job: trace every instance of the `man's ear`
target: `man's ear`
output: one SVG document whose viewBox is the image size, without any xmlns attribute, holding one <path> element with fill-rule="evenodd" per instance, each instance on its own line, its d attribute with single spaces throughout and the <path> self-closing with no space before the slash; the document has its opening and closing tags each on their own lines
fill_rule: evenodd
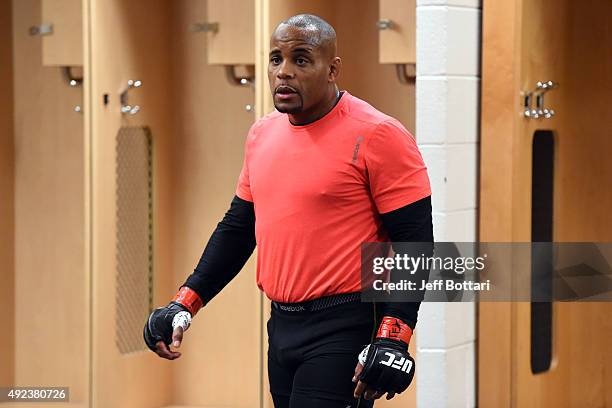
<svg viewBox="0 0 612 408">
<path fill-rule="evenodd" d="M 334 57 L 330 65 L 328 78 L 329 82 L 335 82 L 338 77 L 339 77 L 342 65 L 342 62 L 340 57 Z"/>
</svg>

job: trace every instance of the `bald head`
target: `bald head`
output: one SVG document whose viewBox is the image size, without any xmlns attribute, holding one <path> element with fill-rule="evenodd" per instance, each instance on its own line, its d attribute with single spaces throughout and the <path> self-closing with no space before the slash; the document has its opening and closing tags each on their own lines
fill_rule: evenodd
<svg viewBox="0 0 612 408">
<path fill-rule="evenodd" d="M 304 39 L 313 46 L 321 49 L 326 54 L 331 57 L 336 57 L 336 33 L 333 27 L 326 21 L 316 15 L 308 14 L 295 15 L 280 23 L 276 28 L 273 35 L 283 34 L 283 28 L 292 27 L 300 29 L 305 37 Z"/>
</svg>

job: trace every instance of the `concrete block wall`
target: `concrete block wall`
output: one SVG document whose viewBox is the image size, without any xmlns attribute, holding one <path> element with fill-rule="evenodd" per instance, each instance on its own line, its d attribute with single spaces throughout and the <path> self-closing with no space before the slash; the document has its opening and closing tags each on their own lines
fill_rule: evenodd
<svg viewBox="0 0 612 408">
<path fill-rule="evenodd" d="M 416 131 L 417 141 L 429 170 L 433 193 L 434 233 L 436 241 L 450 241 L 469 242 L 477 240 L 478 149 L 481 28 L 481 0 L 417 0 L 417 38 Z M 435 408 L 440 407 L 474 407 L 476 403 L 475 340 L 476 308 L 474 303 L 424 303 L 421 307 L 417 329 L 417 407 Z"/>
</svg>

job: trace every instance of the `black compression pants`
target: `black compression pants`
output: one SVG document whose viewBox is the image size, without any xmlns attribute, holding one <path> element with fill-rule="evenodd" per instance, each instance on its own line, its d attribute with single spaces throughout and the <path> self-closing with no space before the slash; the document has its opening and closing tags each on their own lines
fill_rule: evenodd
<svg viewBox="0 0 612 408">
<path fill-rule="evenodd" d="M 273 308 L 272 313 L 267 325 L 269 338 L 268 365 L 270 388 L 275 408 L 372 408 L 373 401 L 358 401 L 353 398 L 353 392 L 356 385 L 352 381 L 358 355 L 365 346 L 370 343 L 375 329 L 374 307 L 372 303 L 348 303 L 313 312 L 308 311 L 288 312 Z"/>
</svg>

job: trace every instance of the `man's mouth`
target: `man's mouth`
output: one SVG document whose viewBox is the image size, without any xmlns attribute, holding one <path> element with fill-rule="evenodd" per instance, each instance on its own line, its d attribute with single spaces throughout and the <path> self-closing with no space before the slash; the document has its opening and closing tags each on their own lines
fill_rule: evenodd
<svg viewBox="0 0 612 408">
<path fill-rule="evenodd" d="M 275 91 L 275 95 L 276 95 L 280 98 L 284 99 L 289 98 L 295 95 L 297 95 L 297 91 L 293 88 L 289 86 L 284 85 L 278 86 Z"/>
</svg>

